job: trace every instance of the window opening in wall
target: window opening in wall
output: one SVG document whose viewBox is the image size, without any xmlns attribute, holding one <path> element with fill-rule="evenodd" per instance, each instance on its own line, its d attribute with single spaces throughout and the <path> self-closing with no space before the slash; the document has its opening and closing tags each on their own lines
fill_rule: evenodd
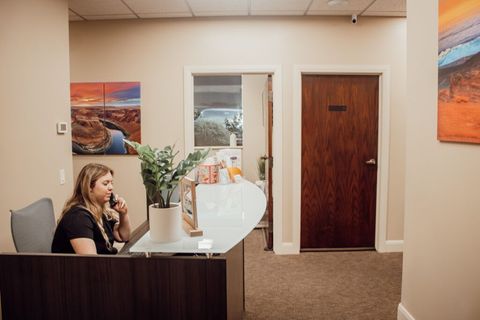
<svg viewBox="0 0 480 320">
<path fill-rule="evenodd" d="M 214 75 L 199 75 L 194 77 L 194 147 L 201 147 L 209 146 L 214 147 L 243 146 L 243 119 L 242 96 L 242 79 L 241 75 L 216 76 Z"/>
</svg>

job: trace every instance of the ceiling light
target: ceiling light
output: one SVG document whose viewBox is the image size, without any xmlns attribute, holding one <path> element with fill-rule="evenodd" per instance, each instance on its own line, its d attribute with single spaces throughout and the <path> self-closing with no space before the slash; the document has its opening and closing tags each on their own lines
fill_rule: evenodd
<svg viewBox="0 0 480 320">
<path fill-rule="evenodd" d="M 333 6 L 346 5 L 348 4 L 348 1 L 346 0 L 328 0 L 327 3 L 329 6 Z"/>
</svg>

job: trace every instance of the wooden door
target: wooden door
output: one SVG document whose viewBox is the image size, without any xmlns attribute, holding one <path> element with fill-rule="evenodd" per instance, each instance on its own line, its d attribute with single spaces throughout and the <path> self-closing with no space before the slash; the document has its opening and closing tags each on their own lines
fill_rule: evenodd
<svg viewBox="0 0 480 320">
<path fill-rule="evenodd" d="M 302 135 L 301 248 L 373 248 L 375 244 L 375 230 L 376 208 L 378 114 L 379 76 L 357 75 L 302 75 Z"/>
<path fill-rule="evenodd" d="M 273 182 L 272 178 L 273 158 L 272 143 L 273 139 L 272 135 L 273 123 L 273 100 L 272 79 L 272 75 L 268 75 L 267 86 L 267 93 L 268 91 L 267 100 L 266 117 L 267 121 L 266 130 L 266 137 L 267 155 L 266 153 L 267 160 L 265 169 L 267 182 L 266 186 L 267 204 L 267 219 L 268 223 L 267 230 L 267 248 L 271 250 L 273 249 L 273 195 L 272 190 Z"/>
</svg>

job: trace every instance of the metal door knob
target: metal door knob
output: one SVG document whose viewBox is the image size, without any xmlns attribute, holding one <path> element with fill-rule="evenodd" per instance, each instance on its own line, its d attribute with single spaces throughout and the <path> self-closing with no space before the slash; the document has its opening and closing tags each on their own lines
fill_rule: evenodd
<svg viewBox="0 0 480 320">
<path fill-rule="evenodd" d="M 371 160 L 367 160 L 365 163 L 368 165 L 375 165 L 376 163 L 375 159 L 369 159 Z"/>
</svg>

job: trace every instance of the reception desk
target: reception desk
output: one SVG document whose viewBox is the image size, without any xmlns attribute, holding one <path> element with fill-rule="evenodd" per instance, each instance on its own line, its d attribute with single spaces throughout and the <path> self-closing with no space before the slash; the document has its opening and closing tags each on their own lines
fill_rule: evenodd
<svg viewBox="0 0 480 320">
<path fill-rule="evenodd" d="M 205 233 L 204 237 L 213 239 L 212 249 L 198 250 L 198 238 L 185 237 L 177 243 L 165 244 L 154 244 L 149 239 L 147 224 L 136 232 L 135 238 L 140 240 L 128 244 L 123 251 L 131 253 L 112 256 L 82 256 L 67 254 L 30 254 L 6 253 L 0 254 L 0 290 L 2 305 L 2 319 L 180 319 L 242 319 L 244 308 L 243 238 L 253 229 L 260 219 L 265 208 L 265 199 L 260 189 L 247 181 L 238 184 L 226 185 L 198 186 L 199 222 Z"/>
<path fill-rule="evenodd" d="M 197 199 L 198 224 L 204 235 L 200 237 L 190 237 L 185 233 L 180 241 L 168 243 L 157 243 L 151 240 L 148 232 L 130 248 L 130 252 L 137 253 L 186 253 L 209 254 L 221 254 L 226 253 L 246 237 L 260 221 L 266 208 L 266 202 L 264 194 L 257 186 L 245 179 L 237 183 L 225 184 L 204 184 L 198 185 L 196 189 Z M 201 250 L 198 243 L 204 239 L 211 240 L 212 244 L 211 248 Z"/>
</svg>

